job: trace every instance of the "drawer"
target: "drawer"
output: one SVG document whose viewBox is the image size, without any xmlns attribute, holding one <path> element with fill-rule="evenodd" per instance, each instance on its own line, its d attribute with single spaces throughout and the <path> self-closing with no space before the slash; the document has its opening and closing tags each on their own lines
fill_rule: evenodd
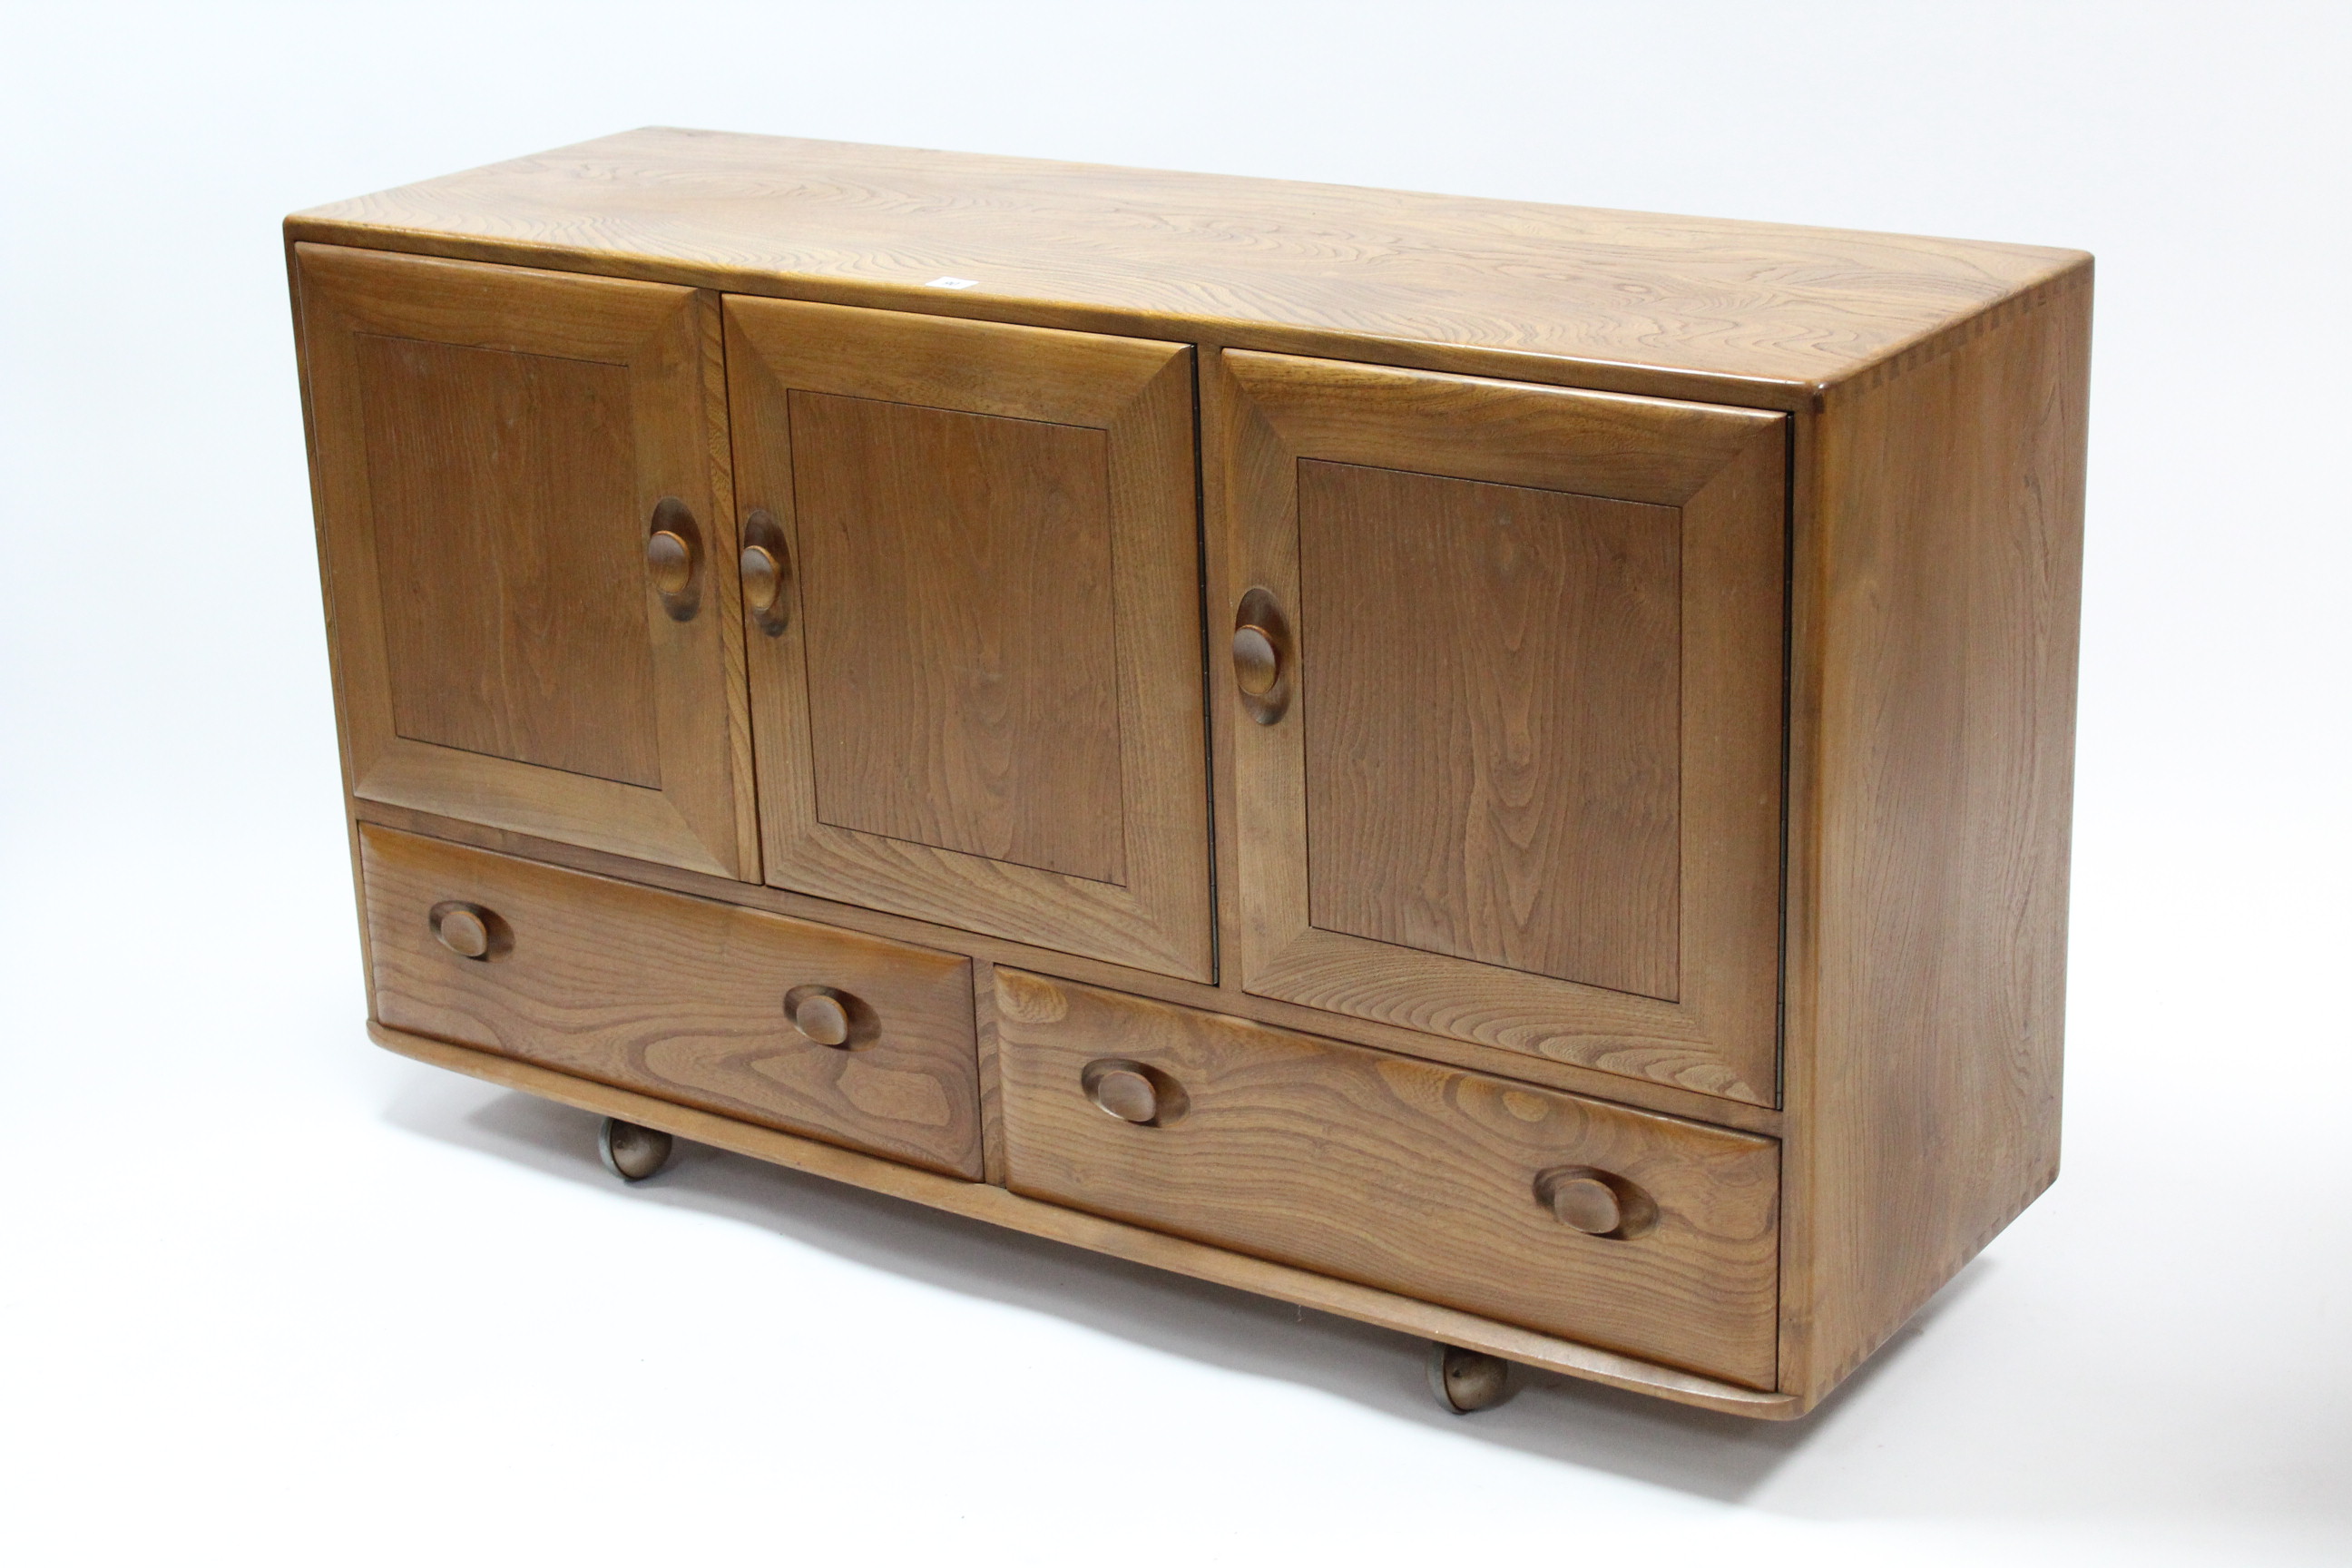
<svg viewBox="0 0 2352 1568">
<path fill-rule="evenodd" d="M 1032 1195 L 1759 1388 L 1776 1381 L 1778 1143 L 1768 1140 L 1002 968 L 995 973 L 1009 1186 Z"/>
<path fill-rule="evenodd" d="M 968 960 L 775 915 L 641 888 L 372 827 L 362 829 L 362 858 L 376 1017 L 384 1025 L 483 1048 L 710 1111 L 976 1179 L 981 1175 L 977 1065 Z"/>
</svg>

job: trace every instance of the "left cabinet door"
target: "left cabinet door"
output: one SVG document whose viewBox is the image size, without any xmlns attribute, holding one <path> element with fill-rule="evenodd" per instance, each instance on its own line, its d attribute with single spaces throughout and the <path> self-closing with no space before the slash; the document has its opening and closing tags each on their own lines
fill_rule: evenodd
<svg viewBox="0 0 2352 1568">
<path fill-rule="evenodd" d="M 299 244 L 295 267 L 314 484 L 350 775 L 357 796 L 732 878 L 758 877 L 726 437 L 719 318 L 713 297 L 685 288 Z"/>
</svg>

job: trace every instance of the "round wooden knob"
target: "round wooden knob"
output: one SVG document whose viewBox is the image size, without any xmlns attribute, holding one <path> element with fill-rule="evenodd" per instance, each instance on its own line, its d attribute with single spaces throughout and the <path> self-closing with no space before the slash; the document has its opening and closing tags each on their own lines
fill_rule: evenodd
<svg viewBox="0 0 2352 1568">
<path fill-rule="evenodd" d="M 821 990 L 812 990 L 793 1003 L 789 1016 L 796 1029 L 812 1043 L 830 1047 L 841 1047 L 848 1043 L 852 1033 L 852 1022 L 848 1007 L 837 994 Z"/>
<path fill-rule="evenodd" d="M 782 591 L 783 573 L 782 563 L 771 551 L 759 544 L 749 544 L 741 551 L 739 562 L 746 607 L 755 616 L 766 616 L 775 609 Z"/>
<path fill-rule="evenodd" d="M 1265 630 L 1255 626 L 1243 626 L 1234 633 L 1232 654 L 1237 684 L 1242 691 L 1253 697 L 1262 697 L 1272 690 L 1279 679 L 1279 656 L 1275 644 Z"/>
<path fill-rule="evenodd" d="M 1628 1240 L 1648 1233 L 1658 1222 L 1659 1212 L 1653 1199 L 1637 1185 L 1613 1173 L 1589 1166 L 1565 1166 L 1541 1172 L 1535 1181 L 1535 1196 L 1561 1224 L 1586 1235 L 1614 1241 Z"/>
<path fill-rule="evenodd" d="M 429 919 L 433 933 L 446 948 L 464 958 L 478 960 L 488 957 L 491 944 L 491 931 L 487 912 L 470 905 L 449 905 L 437 910 Z"/>
<path fill-rule="evenodd" d="M 1097 1077 L 1092 1089 L 1093 1102 L 1108 1113 L 1130 1123 L 1148 1124 L 1155 1119 L 1159 1110 L 1159 1093 L 1150 1079 L 1139 1072 L 1124 1068 L 1108 1069 Z"/>
<path fill-rule="evenodd" d="M 1295 678 L 1289 667 L 1297 658 L 1285 614 L 1270 591 L 1260 585 L 1244 593 L 1236 612 L 1231 653 L 1240 706 L 1257 725 L 1272 725 L 1280 721 L 1288 707 Z"/>
<path fill-rule="evenodd" d="M 1108 1115 L 1136 1126 L 1166 1128 L 1183 1119 L 1190 1110 L 1189 1097 L 1181 1084 L 1156 1067 L 1127 1058 L 1099 1058 L 1086 1064 L 1079 1074 L 1079 1087 L 1093 1104 Z"/>
<path fill-rule="evenodd" d="M 1555 1216 L 1563 1224 L 1589 1235 L 1604 1236 L 1620 1229 L 1623 1217 L 1618 1195 L 1608 1184 L 1593 1176 L 1568 1178 L 1553 1184 L 1549 1204 Z"/>
<path fill-rule="evenodd" d="M 694 568 L 694 552 L 692 543 L 680 533 L 664 528 L 652 532 L 647 539 L 646 555 L 648 570 L 656 590 L 662 595 L 674 597 L 684 594 L 692 583 Z"/>
</svg>

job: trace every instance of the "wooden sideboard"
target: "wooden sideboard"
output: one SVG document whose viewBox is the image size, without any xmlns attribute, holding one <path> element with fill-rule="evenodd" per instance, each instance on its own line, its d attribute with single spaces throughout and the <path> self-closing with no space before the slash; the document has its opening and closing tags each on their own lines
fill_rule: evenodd
<svg viewBox="0 0 2352 1568">
<path fill-rule="evenodd" d="M 1449 1405 L 1490 1404 L 1513 1362 L 1763 1418 L 1809 1411 L 2056 1174 L 2091 262 L 2079 252 L 670 130 L 644 130 L 312 210 L 286 223 L 374 1038 L 396 1051 L 604 1114 L 607 1163 L 641 1177 L 679 1135 L 972 1216 L 1428 1337 Z"/>
</svg>

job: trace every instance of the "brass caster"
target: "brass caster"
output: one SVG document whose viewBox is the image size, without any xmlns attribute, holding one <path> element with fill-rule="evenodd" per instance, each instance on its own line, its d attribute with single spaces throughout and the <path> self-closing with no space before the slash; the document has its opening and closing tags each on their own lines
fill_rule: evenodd
<svg viewBox="0 0 2352 1568">
<path fill-rule="evenodd" d="M 599 1154 L 605 1168 L 622 1181 L 638 1183 L 658 1173 L 669 1160 L 674 1146 L 671 1134 L 610 1117 L 604 1119 L 598 1135 Z"/>
<path fill-rule="evenodd" d="M 1427 1364 L 1432 1390 L 1440 1404 L 1454 1415 L 1465 1415 L 1504 1403 L 1511 1393 L 1511 1363 L 1493 1355 L 1433 1342 Z"/>
</svg>

